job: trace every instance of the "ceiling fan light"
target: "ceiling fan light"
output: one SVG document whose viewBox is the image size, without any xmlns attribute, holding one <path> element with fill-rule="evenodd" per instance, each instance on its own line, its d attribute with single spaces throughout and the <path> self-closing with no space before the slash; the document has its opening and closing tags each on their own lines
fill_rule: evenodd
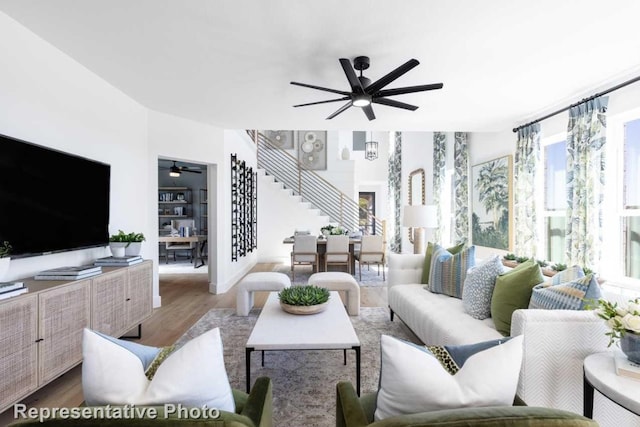
<svg viewBox="0 0 640 427">
<path fill-rule="evenodd" d="M 180 175 L 181 175 L 179 171 L 173 171 L 173 170 L 169 172 L 169 176 L 172 177 L 180 177 Z"/>
<path fill-rule="evenodd" d="M 369 96 L 365 95 L 355 95 L 353 99 L 352 104 L 353 106 L 358 107 L 365 107 L 371 104 L 371 100 Z"/>
</svg>

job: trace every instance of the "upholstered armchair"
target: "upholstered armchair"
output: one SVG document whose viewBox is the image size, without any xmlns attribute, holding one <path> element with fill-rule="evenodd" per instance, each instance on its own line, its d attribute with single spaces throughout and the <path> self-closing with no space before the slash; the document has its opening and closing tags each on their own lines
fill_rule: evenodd
<svg viewBox="0 0 640 427">
<path fill-rule="evenodd" d="M 374 421 L 374 413 L 376 409 L 376 393 L 369 393 L 358 397 L 352 384 L 348 382 L 339 382 L 337 386 L 336 427 L 425 427 L 429 426 L 467 427 L 480 425 L 484 427 L 553 427 L 557 426 L 570 427 L 595 427 L 599 425 L 594 421 L 571 412 L 555 409 L 526 406 L 520 399 L 516 398 L 513 406 L 509 406 L 474 408 L 463 408 L 451 410 L 443 410 L 391 417 L 380 421 Z"/>
<path fill-rule="evenodd" d="M 100 419 L 70 419 L 54 418 L 41 421 L 37 419 L 20 421 L 11 424 L 11 426 L 43 426 L 47 427 L 70 426 L 117 426 L 150 427 L 184 425 L 203 427 L 231 426 L 240 427 L 272 427 L 272 384 L 270 379 L 266 377 L 260 377 L 255 382 L 250 394 L 234 389 L 232 390 L 236 408 L 236 413 L 220 411 L 220 416 L 216 418 L 196 420 L 192 418 L 182 418 L 176 414 L 164 414 L 165 406 L 155 406 L 158 415 L 154 418 Z"/>
</svg>

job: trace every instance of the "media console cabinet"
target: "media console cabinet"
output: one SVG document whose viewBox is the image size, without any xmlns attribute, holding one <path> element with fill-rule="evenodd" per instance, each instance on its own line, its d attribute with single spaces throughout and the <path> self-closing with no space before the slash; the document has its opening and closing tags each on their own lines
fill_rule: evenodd
<svg viewBox="0 0 640 427">
<path fill-rule="evenodd" d="M 137 327 L 140 334 L 140 324 L 153 313 L 152 292 L 152 261 L 147 260 L 136 265 L 125 267 L 103 267 L 103 274 L 75 281 L 37 281 L 32 278 L 21 279 L 29 289 L 27 293 L 0 301 L 0 413 L 75 366 L 82 362 L 82 335 L 85 327 L 118 337 Z"/>
</svg>

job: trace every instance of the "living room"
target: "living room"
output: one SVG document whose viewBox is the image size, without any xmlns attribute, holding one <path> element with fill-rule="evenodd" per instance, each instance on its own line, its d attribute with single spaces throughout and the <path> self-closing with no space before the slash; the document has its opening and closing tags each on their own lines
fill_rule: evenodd
<svg viewBox="0 0 640 427">
<path fill-rule="evenodd" d="M 232 152 L 256 168 L 255 147 L 244 129 L 326 129 L 333 145 L 332 158 L 338 160 L 344 144 L 341 135 L 364 129 L 380 139 L 379 165 L 389 159 L 382 151 L 397 132 L 403 133 L 401 195 L 408 195 L 409 173 L 422 167 L 426 172 L 426 203 L 433 203 L 433 132 L 445 132 L 452 147 L 454 131 L 468 134 L 469 167 L 516 154 L 516 135 L 512 129 L 634 78 L 640 73 L 640 64 L 636 56 L 640 43 L 632 17 L 637 16 L 638 6 L 629 0 L 606 4 L 572 1 L 562 6 L 549 2 L 457 2 L 452 6 L 439 1 L 396 6 L 386 2 L 310 5 L 201 2 L 187 7 L 174 2 L 109 5 L 93 2 L 82 5 L 58 0 L 51 2 L 0 1 L 0 134 L 107 163 L 111 166 L 110 233 L 120 230 L 144 232 L 143 258 L 154 260 L 152 275 L 154 308 L 164 306 L 158 267 L 157 213 L 158 159 L 169 159 L 207 165 L 210 210 L 207 289 L 221 298 L 258 263 L 275 261 L 268 244 L 232 262 L 229 159 Z M 291 105 L 328 99 L 321 92 L 288 84 L 291 80 L 343 90 L 348 86 L 337 58 L 370 55 L 371 67 L 364 73 L 374 80 L 413 57 L 422 63 L 389 87 L 444 82 L 444 89 L 398 97 L 421 108 L 414 112 L 375 105 L 376 120 L 370 121 L 355 107 L 330 120 L 324 120 L 342 104 L 297 108 Z M 624 170 L 622 148 L 624 124 L 640 118 L 640 84 L 632 84 L 607 94 L 608 164 L 608 183 L 620 182 L 617 173 Z M 619 231 L 620 217 L 637 217 L 637 210 L 624 213 L 605 208 L 602 255 L 596 270 L 615 290 L 638 292 L 637 276 L 630 278 L 624 262 L 624 234 Z M 105 247 L 12 259 L 5 281 L 16 280 L 59 266 L 88 264 L 111 253 Z M 541 121 L 543 147 L 561 141 L 566 136 L 568 116 L 565 112 Z M 405 227 L 400 230 L 403 254 L 414 252 Z M 478 259 L 496 253 L 495 248 L 477 251 Z M 364 13 L 368 21 L 360 27 L 352 23 Z M 267 221 L 258 224 L 259 234 L 268 232 Z M 595 65 L 584 65 L 585 58 L 593 58 Z M 299 227 L 292 222 L 287 235 Z"/>
</svg>

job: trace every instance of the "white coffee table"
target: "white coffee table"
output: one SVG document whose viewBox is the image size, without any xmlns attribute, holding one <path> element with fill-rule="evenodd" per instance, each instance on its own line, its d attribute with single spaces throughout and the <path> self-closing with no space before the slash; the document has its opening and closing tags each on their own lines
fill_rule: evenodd
<svg viewBox="0 0 640 427">
<path fill-rule="evenodd" d="M 355 351 L 356 359 L 356 387 L 358 395 L 360 394 L 361 354 L 361 345 L 338 292 L 332 290 L 327 309 L 320 313 L 309 315 L 297 315 L 286 313 L 281 309 L 276 291 L 270 294 L 246 344 L 246 379 L 247 393 L 250 389 L 250 355 L 255 350 L 262 351 L 262 364 L 264 367 L 264 351 L 277 350 L 344 350 L 344 362 L 346 366 L 346 350 L 351 349 Z"/>
</svg>

